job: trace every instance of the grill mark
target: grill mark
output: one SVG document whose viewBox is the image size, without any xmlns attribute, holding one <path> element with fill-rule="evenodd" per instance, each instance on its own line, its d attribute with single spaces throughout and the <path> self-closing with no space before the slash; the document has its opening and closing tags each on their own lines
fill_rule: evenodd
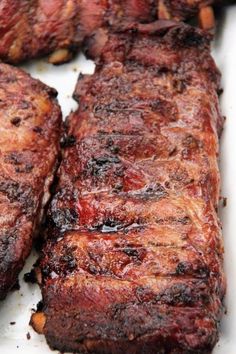
<svg viewBox="0 0 236 354">
<path fill-rule="evenodd" d="M 72 229 L 78 220 L 78 215 L 75 209 L 71 208 L 64 208 L 59 209 L 54 210 L 56 211 L 51 211 L 49 215 L 49 223 L 51 223 L 64 232 L 64 231 Z"/>
<path fill-rule="evenodd" d="M 0 192 L 6 195 L 10 202 L 13 203 L 19 203 L 22 207 L 22 212 L 26 214 L 29 214 L 34 213 L 37 205 L 37 199 L 34 195 L 34 193 L 31 187 L 25 184 L 18 183 L 18 182 L 11 181 L 7 180 L 9 181 L 1 181 L 0 184 Z"/>
</svg>

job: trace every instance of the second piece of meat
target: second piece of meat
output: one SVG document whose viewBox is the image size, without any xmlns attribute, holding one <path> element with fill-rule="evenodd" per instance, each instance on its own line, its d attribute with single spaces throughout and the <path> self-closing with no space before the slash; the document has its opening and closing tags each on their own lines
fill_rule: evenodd
<svg viewBox="0 0 236 354">
<path fill-rule="evenodd" d="M 23 71 L 5 64 L 0 64 L 0 299 L 3 299 L 11 288 L 16 283 L 18 275 L 24 265 L 25 261 L 31 250 L 33 239 L 43 215 L 45 205 L 49 198 L 49 190 L 57 164 L 61 126 L 61 112 L 56 99 L 56 91 L 48 87 L 37 80 L 33 79 Z"/>
</svg>

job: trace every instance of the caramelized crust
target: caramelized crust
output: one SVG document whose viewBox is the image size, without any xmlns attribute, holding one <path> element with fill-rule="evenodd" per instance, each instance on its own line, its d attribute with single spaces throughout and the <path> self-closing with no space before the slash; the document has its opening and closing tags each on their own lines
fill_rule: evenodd
<svg viewBox="0 0 236 354">
<path fill-rule="evenodd" d="M 223 246 L 220 226 L 216 211 L 219 199 L 218 136 L 222 128 L 222 117 L 220 113 L 217 93 L 220 75 L 209 53 L 209 39 L 200 31 L 185 25 L 178 25 L 168 22 L 158 22 L 151 25 L 143 25 L 128 32 L 110 35 L 100 54 L 100 60 L 93 76 L 81 76 L 74 95 L 80 104 L 79 109 L 68 118 L 68 132 L 64 140 L 63 159 L 58 174 L 58 186 L 50 207 L 47 220 L 47 234 L 48 240 L 39 263 L 42 279 L 43 308 L 41 315 L 32 318 L 32 325 L 44 333 L 50 346 L 59 350 L 83 353 L 130 353 L 134 354 L 175 353 L 209 353 L 216 343 L 225 287 L 222 265 Z"/>
<path fill-rule="evenodd" d="M 0 5 L 0 57 L 3 61 L 14 63 L 52 53 L 48 60 L 52 63 L 57 64 L 68 61 L 81 44 L 86 36 L 91 35 L 94 31 L 102 26 L 106 27 L 121 26 L 122 23 L 135 21 L 140 22 L 150 22 L 158 18 L 167 19 L 186 20 L 198 14 L 201 8 L 219 1 L 217 0 L 135 0 L 52 0 L 1 0 Z M 207 13 L 200 19 L 200 23 L 205 27 L 205 21 L 208 24 L 210 20 Z"/>
<path fill-rule="evenodd" d="M 3 299 L 6 295 L 8 290 L 16 283 L 18 275 L 31 249 L 33 237 L 42 218 L 44 207 L 49 197 L 49 188 L 52 181 L 57 159 L 61 120 L 61 113 L 56 100 L 56 91 L 33 79 L 27 74 L 20 70 L 0 63 L 0 195 L 0 298 Z"/>
</svg>

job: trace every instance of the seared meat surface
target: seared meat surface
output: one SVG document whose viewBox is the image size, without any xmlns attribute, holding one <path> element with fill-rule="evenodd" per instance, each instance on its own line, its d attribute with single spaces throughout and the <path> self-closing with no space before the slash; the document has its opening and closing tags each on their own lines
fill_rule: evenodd
<svg viewBox="0 0 236 354">
<path fill-rule="evenodd" d="M 68 131 L 64 140 L 63 157 L 58 174 L 58 185 L 47 216 L 47 242 L 43 250 L 37 271 L 43 297 L 43 309 L 33 315 L 31 323 L 37 331 L 44 333 L 50 346 L 64 352 L 112 354 L 125 353 L 133 354 L 176 353 L 209 353 L 216 343 L 225 287 L 222 265 L 223 250 L 220 224 L 216 212 L 219 200 L 218 141 L 223 121 L 220 112 L 217 92 L 219 88 L 220 75 L 209 53 L 209 40 L 203 32 L 186 25 L 160 21 L 151 25 L 141 25 L 128 32 L 110 34 L 100 53 L 100 60 L 92 76 L 80 76 L 74 96 L 80 102 L 79 109 L 67 119 Z M 94 53 L 94 48 L 90 48 L 90 54 Z"/>
<path fill-rule="evenodd" d="M 71 56 L 81 44 L 84 38 L 95 30 L 103 26 L 107 26 L 122 25 L 119 23 L 129 21 L 150 22 L 158 18 L 184 20 L 196 15 L 201 7 L 217 2 L 217 0 L 210 0 L 206 1 L 200 0 L 158 0 L 77 0 L 0 0 L 0 59 L 10 63 L 17 63 L 29 59 L 45 55 L 52 53 L 48 60 L 52 63 L 57 64 L 70 60 Z M 206 14 L 207 19 L 210 16 Z"/>
<path fill-rule="evenodd" d="M 0 64 L 0 195 L 0 299 L 4 298 L 11 287 L 16 283 L 18 275 L 31 249 L 33 238 L 42 217 L 44 207 L 49 197 L 49 189 L 53 176 L 57 159 L 61 120 L 61 112 L 55 98 L 56 92 L 38 81 L 33 79 L 27 74 L 20 70 L 4 64 Z"/>
</svg>

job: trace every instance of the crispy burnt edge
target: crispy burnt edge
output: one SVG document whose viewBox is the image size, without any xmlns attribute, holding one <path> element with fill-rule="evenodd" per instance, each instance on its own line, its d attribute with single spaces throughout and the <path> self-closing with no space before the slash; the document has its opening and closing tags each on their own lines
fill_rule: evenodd
<svg viewBox="0 0 236 354">
<path fill-rule="evenodd" d="M 161 36 L 165 35 L 171 29 L 178 27 L 186 26 L 186 28 L 191 28 L 187 25 L 181 24 L 175 21 L 163 20 L 158 20 L 153 28 L 153 24 L 148 25 L 136 24 L 131 24 L 127 27 L 123 28 L 119 32 L 131 31 L 138 32 L 145 34 L 157 34 Z M 175 353 L 194 354 L 209 354 L 217 341 L 218 341 L 218 330 L 219 322 L 213 337 L 209 338 L 209 342 L 205 349 L 201 349 L 198 351 L 189 349 L 189 350 L 181 351 L 184 349 L 177 347 L 179 343 L 174 343 L 176 346 L 173 350 L 172 343 L 168 344 L 168 350 L 166 353 L 166 345 L 160 337 L 160 347 L 158 348 L 160 353 L 177 354 Z M 45 327 L 47 320 L 47 304 L 42 301 L 41 300 L 38 305 L 37 310 L 31 317 L 30 324 L 39 334 L 45 334 Z M 106 31 L 103 31 L 103 41 L 98 48 L 96 42 L 93 37 L 90 43 L 91 37 L 86 44 L 86 51 L 90 58 L 97 59 L 98 66 L 102 65 L 103 61 L 101 58 L 102 51 L 108 39 L 108 35 Z M 144 336 L 140 337 L 138 342 L 134 345 L 124 347 L 128 344 L 124 341 L 121 341 L 121 348 L 117 348 L 118 352 L 123 352 L 124 348 L 136 352 L 136 350 L 143 350 L 143 344 L 146 348 L 147 343 L 145 341 L 146 339 L 151 346 L 152 352 L 156 352 L 156 345 L 155 334 L 152 336 Z M 97 340 L 88 340 L 88 346 L 93 347 L 94 341 L 104 349 L 103 353 L 111 353 L 115 342 L 111 340 Z M 59 348 L 64 351 L 70 350 L 67 345 L 63 342 L 63 338 L 46 338 L 51 349 L 57 349 Z M 44 256 L 42 252 L 41 255 L 36 264 L 34 270 L 37 281 L 42 290 L 43 287 L 43 276 L 40 267 L 40 263 L 43 259 Z M 202 30 L 192 29 L 192 35 L 196 30 L 203 39 L 208 47 L 212 38 L 211 34 Z M 87 354 L 88 352 L 86 345 L 81 345 L 79 353 Z M 149 347 L 141 352 L 149 354 Z M 222 129 L 222 128 L 218 131 L 219 137 L 221 136 Z M 97 49 L 96 55 L 94 55 L 94 45 Z M 74 99 L 78 100 L 75 89 Z M 95 349 L 94 353 L 101 353 L 101 351 L 96 351 Z M 221 314 L 223 312 L 223 305 Z"/>
<path fill-rule="evenodd" d="M 37 210 L 36 209 L 32 230 L 30 239 L 31 245 L 27 245 L 29 249 L 25 254 L 20 263 L 14 264 L 9 263 L 8 267 L 9 269 L 9 277 L 8 281 L 1 285 L 0 292 L 0 301 L 4 300 L 10 291 L 15 289 L 15 287 L 19 288 L 19 281 L 18 277 L 24 266 L 33 246 L 37 246 L 37 244 L 41 244 L 42 240 L 40 236 L 44 228 L 43 223 L 44 225 L 45 218 L 52 194 L 52 190 L 55 183 L 55 177 L 61 161 L 61 155 L 60 142 L 63 129 L 62 114 L 60 106 L 57 99 L 58 93 L 56 89 L 45 84 L 38 79 L 32 78 L 30 74 L 19 68 L 14 67 L 10 64 L 0 63 L 0 66 L 7 67 L 13 71 L 16 76 L 20 74 L 20 79 L 24 78 L 34 85 L 35 92 L 44 92 L 48 96 L 48 100 L 53 100 L 53 106 L 52 115 L 58 115 L 58 123 L 57 130 L 58 132 L 56 145 L 57 149 L 54 157 L 54 161 L 52 169 L 45 179 Z"/>
<path fill-rule="evenodd" d="M 146 24 L 137 23 L 137 22 L 124 23 L 118 27 L 114 26 L 112 30 L 110 28 L 110 32 L 107 28 L 100 28 L 96 31 L 91 34 L 91 36 L 85 38 L 83 45 L 83 50 L 87 58 L 95 61 L 98 66 L 103 62 L 103 50 L 106 44 L 109 39 L 110 34 L 123 34 L 127 32 L 134 33 L 139 33 L 145 35 L 153 35 L 164 36 L 170 31 L 175 29 L 179 29 L 181 33 L 183 28 L 189 29 L 188 36 L 192 36 L 194 41 L 198 42 L 197 37 L 202 37 L 204 44 L 209 47 L 210 43 L 213 39 L 213 34 L 207 30 L 196 28 L 184 23 L 178 21 L 166 19 L 161 19 L 154 22 Z M 76 94 L 76 88 L 72 97 L 77 101 L 80 101 Z M 181 44 L 178 49 L 181 50 Z M 192 38 L 189 38 L 190 43 Z M 180 43 L 177 37 L 178 42 Z"/>
</svg>

